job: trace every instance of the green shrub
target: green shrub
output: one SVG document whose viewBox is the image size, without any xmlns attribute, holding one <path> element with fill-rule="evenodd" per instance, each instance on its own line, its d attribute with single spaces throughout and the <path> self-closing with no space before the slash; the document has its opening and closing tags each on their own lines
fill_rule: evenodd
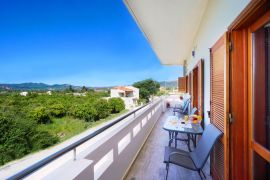
<svg viewBox="0 0 270 180">
<path fill-rule="evenodd" d="M 50 108 L 50 114 L 55 117 L 63 117 L 66 113 L 65 107 L 61 104 L 53 104 Z"/>
<path fill-rule="evenodd" d="M 21 128 L 18 124 L 11 120 L 6 118 L 1 115 L 0 118 L 0 125 L 1 123 L 0 130 L 0 164 L 2 165 L 7 162 L 17 158 L 23 157 L 25 154 L 29 153 L 31 149 L 29 146 L 29 140 L 27 134 L 28 136 L 29 131 L 31 128 L 26 125 L 22 124 L 21 123 Z"/>
<path fill-rule="evenodd" d="M 73 116 L 76 118 L 83 119 L 87 121 L 95 121 L 108 117 L 110 114 L 111 110 L 107 101 L 103 99 L 100 99 L 93 102 L 89 102 L 84 104 L 75 106 L 73 112 Z"/>
<path fill-rule="evenodd" d="M 57 143 L 59 140 L 56 136 L 52 136 L 52 135 L 45 131 L 38 131 L 32 136 L 31 137 L 31 141 L 33 142 L 32 147 L 34 152 L 35 151 L 40 149 L 44 149 L 53 145 Z"/>
<path fill-rule="evenodd" d="M 48 123 L 50 122 L 50 118 L 49 114 L 46 110 L 46 108 L 42 107 L 37 107 L 39 108 L 35 108 L 32 113 L 31 115 L 32 119 L 36 121 L 38 123 L 44 123 L 42 124 Z"/>
<path fill-rule="evenodd" d="M 77 105 L 75 106 L 73 110 L 73 113 L 72 113 L 75 118 L 84 119 L 86 121 L 94 121 L 96 120 L 98 115 L 97 116 L 97 112 L 92 103 L 85 103 L 87 104 Z"/>
<path fill-rule="evenodd" d="M 38 93 L 31 92 L 27 95 L 29 96 L 25 96 L 29 98 L 27 99 L 31 98 L 35 98 L 38 97 Z"/>
<path fill-rule="evenodd" d="M 110 109 L 111 109 L 111 113 L 119 113 L 121 111 L 125 109 L 125 105 L 123 100 L 120 98 L 110 98 L 108 101 Z"/>
<path fill-rule="evenodd" d="M 54 144 L 58 141 L 57 137 L 53 136 L 46 132 L 41 132 L 37 130 L 37 125 L 34 121 L 24 119 L 16 120 L 7 118 L 0 114 L 0 125 L 1 123 L 0 130 L 0 166 L 12 160 L 20 158 L 31 152 L 50 146 Z"/>
<path fill-rule="evenodd" d="M 109 116 L 111 112 L 111 111 L 108 101 L 103 99 L 100 99 L 94 102 L 94 106 L 97 112 L 97 119 L 95 120 L 103 119 Z"/>
</svg>

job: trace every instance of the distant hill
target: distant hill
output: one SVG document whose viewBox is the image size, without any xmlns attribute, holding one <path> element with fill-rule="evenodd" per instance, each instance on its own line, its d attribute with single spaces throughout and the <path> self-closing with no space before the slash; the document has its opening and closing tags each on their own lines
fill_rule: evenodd
<svg viewBox="0 0 270 180">
<path fill-rule="evenodd" d="M 161 87 L 173 88 L 177 88 L 177 84 L 178 84 L 176 80 L 174 81 L 163 81 L 159 82 Z"/>
<path fill-rule="evenodd" d="M 70 84 L 58 84 L 50 85 L 43 83 L 35 83 L 30 82 L 30 83 L 11 84 L 0 84 L 0 90 L 8 90 L 13 91 L 11 90 L 24 91 L 47 91 L 45 90 L 59 91 L 64 90 L 69 88 Z M 177 88 L 177 81 L 163 81 L 159 82 L 161 87 L 173 88 Z M 113 87 L 111 86 L 107 86 L 109 87 L 88 87 L 86 88 L 91 88 L 97 90 L 107 90 Z M 77 89 L 78 90 L 82 88 L 82 86 L 75 86 L 71 85 L 73 89 Z"/>
<path fill-rule="evenodd" d="M 49 90 L 64 90 L 66 89 L 71 85 L 67 84 L 58 84 L 50 85 L 42 83 L 23 83 L 19 84 L 0 84 L 0 90 L 26 90 L 24 91 L 29 90 L 27 91 L 34 90 L 42 90 L 40 91 Z M 79 86 L 72 86 L 73 89 L 81 89 L 81 87 Z"/>
</svg>

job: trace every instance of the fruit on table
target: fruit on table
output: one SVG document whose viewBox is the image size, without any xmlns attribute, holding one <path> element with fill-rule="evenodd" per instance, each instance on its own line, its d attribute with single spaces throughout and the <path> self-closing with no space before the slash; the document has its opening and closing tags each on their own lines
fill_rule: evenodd
<svg viewBox="0 0 270 180">
<path fill-rule="evenodd" d="M 192 121 L 195 123 L 196 122 L 197 123 L 202 120 L 202 117 L 200 115 L 190 115 L 189 118 Z M 194 121 L 195 121 L 195 122 Z"/>
</svg>

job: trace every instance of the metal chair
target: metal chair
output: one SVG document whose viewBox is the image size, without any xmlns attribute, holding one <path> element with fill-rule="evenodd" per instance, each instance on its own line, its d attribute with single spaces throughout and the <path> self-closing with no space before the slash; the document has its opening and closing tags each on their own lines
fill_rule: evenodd
<svg viewBox="0 0 270 180">
<path fill-rule="evenodd" d="M 182 109 L 176 108 L 173 109 L 173 112 L 175 116 L 175 113 L 186 114 L 188 113 L 188 108 L 190 103 L 190 99 L 187 99 Z"/>
<path fill-rule="evenodd" d="M 183 110 L 183 109 L 190 98 L 187 98 L 183 100 L 183 104 L 176 104 L 174 108 L 172 109 L 178 109 Z"/>
<path fill-rule="evenodd" d="M 213 125 L 209 124 L 206 128 L 196 148 L 191 152 L 189 152 L 171 147 L 165 147 L 164 163 L 166 163 L 166 180 L 167 180 L 169 169 L 169 163 L 174 164 L 198 172 L 201 179 L 203 179 L 201 175 L 201 172 L 206 179 L 205 175 L 202 170 L 214 146 L 218 139 L 223 133 Z"/>
</svg>

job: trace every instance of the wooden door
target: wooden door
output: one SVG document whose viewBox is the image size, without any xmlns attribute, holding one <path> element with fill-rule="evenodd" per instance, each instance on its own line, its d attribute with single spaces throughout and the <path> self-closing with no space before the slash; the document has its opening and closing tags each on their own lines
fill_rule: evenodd
<svg viewBox="0 0 270 180">
<path fill-rule="evenodd" d="M 229 138 L 229 127 L 227 119 L 228 110 L 229 106 L 228 90 L 229 86 L 229 69 L 228 46 L 228 41 L 227 34 L 224 34 L 215 44 L 210 50 L 210 54 L 211 60 L 210 59 L 211 77 L 211 123 L 213 124 L 223 132 L 223 136 L 217 143 L 214 148 L 213 152 L 211 156 L 211 170 L 214 179 L 229 179 L 229 146 L 228 142 Z"/>
<path fill-rule="evenodd" d="M 195 67 L 192 72 L 192 107 L 194 107 L 198 108 L 198 67 Z"/>
<path fill-rule="evenodd" d="M 203 62 L 201 59 L 197 64 L 192 71 L 192 107 L 196 107 L 198 110 L 197 114 L 203 116 L 204 108 L 203 110 L 204 100 L 203 92 L 204 86 L 204 78 L 203 80 L 204 74 L 204 69 Z"/>
</svg>

